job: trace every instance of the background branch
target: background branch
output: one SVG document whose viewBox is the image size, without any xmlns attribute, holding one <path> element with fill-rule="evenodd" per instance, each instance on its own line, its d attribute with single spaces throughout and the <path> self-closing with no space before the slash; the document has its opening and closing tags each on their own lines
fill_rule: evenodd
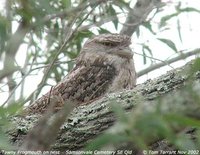
<svg viewBox="0 0 200 155">
<path fill-rule="evenodd" d="M 176 57 L 172 58 L 168 60 L 163 61 L 165 62 L 159 62 L 161 63 L 154 64 L 147 68 L 138 72 L 137 75 L 139 77 L 144 75 L 148 73 L 164 66 L 169 65 L 180 60 L 182 60 L 188 58 L 188 57 L 196 55 L 200 53 L 200 49 L 195 49 L 195 50 L 185 53 L 178 52 L 181 53 Z"/>
<path fill-rule="evenodd" d="M 159 7 L 163 6 L 165 4 L 159 0 L 138 0 L 133 9 L 128 12 L 128 15 L 121 31 L 120 30 L 120 34 L 124 34 L 130 36 L 135 32 L 139 25 L 141 25 L 142 22 L 144 22 L 151 11 L 156 8 Z"/>
</svg>

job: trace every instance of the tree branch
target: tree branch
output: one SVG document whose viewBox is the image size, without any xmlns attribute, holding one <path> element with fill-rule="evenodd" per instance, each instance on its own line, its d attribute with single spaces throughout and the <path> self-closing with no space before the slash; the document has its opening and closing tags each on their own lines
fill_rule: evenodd
<svg viewBox="0 0 200 155">
<path fill-rule="evenodd" d="M 195 50 L 185 53 L 180 53 L 180 55 L 178 55 L 178 56 L 171 59 L 167 60 L 163 62 L 162 62 L 152 65 L 149 67 L 143 70 L 138 72 L 137 75 L 139 77 L 144 75 L 150 72 L 155 70 L 156 69 L 160 68 L 164 66 L 169 65 L 180 60 L 182 60 L 191 56 L 192 56 L 196 55 L 200 53 L 200 49 L 195 49 Z"/>
<path fill-rule="evenodd" d="M 138 0 L 133 9 L 129 11 L 128 15 L 121 31 L 120 30 L 120 34 L 124 34 L 129 36 L 133 36 L 132 35 L 141 23 L 146 20 L 147 17 L 151 11 L 155 8 L 163 6 L 164 4 L 163 2 L 156 0 Z"/>
<path fill-rule="evenodd" d="M 141 105 L 147 110 L 156 110 L 158 106 L 158 103 L 162 106 L 163 113 L 168 113 L 172 111 L 188 116 L 199 119 L 200 108 L 199 106 L 192 97 L 193 93 L 188 93 L 188 90 L 182 89 L 187 82 L 188 75 L 187 73 L 191 66 L 191 62 L 185 66 L 169 72 L 167 74 L 163 75 L 156 79 L 148 81 L 143 84 L 139 85 L 135 89 L 116 93 L 108 94 L 104 97 L 91 103 L 91 104 L 80 106 L 74 109 L 68 119 L 61 128 L 56 141 L 52 148 L 61 151 L 70 149 L 75 150 L 79 149 L 83 147 L 87 144 L 93 139 L 104 131 L 112 126 L 116 122 L 116 117 L 114 113 L 112 113 L 111 105 L 114 101 L 118 105 L 129 111 L 136 108 L 136 105 Z M 40 117 L 40 115 L 30 115 L 32 116 L 19 117 L 15 117 L 12 121 L 16 123 L 15 129 L 10 130 L 10 139 L 17 144 L 20 145 L 22 144 L 24 137 Z M 199 81 L 195 80 L 196 84 L 191 86 L 196 90 L 198 85 L 199 87 Z M 165 96 L 162 98 L 162 102 L 158 102 L 156 99 L 161 96 Z M 197 95 L 200 97 L 199 91 L 196 91 Z M 198 78 L 200 78 L 199 74 L 196 74 Z M 183 95 L 180 101 L 180 95 Z M 179 98 L 179 102 L 175 100 Z"/>
</svg>

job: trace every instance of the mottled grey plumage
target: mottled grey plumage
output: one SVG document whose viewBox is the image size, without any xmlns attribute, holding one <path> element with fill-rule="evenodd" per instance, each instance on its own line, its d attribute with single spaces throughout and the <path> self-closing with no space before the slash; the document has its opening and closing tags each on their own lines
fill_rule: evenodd
<svg viewBox="0 0 200 155">
<path fill-rule="evenodd" d="M 49 96 L 58 96 L 63 102 L 57 101 L 55 108 L 61 108 L 63 103 L 69 100 L 74 102 L 79 105 L 80 104 L 86 103 L 109 92 L 119 91 L 123 89 L 130 89 L 134 87 L 136 82 L 136 76 L 133 59 L 133 54 L 129 46 L 131 43 L 130 37 L 124 35 L 112 34 L 102 34 L 104 35 L 99 35 L 87 41 L 83 47 L 76 61 L 76 65 L 72 71 L 59 83 L 52 89 L 51 94 L 48 93 L 39 99 L 33 104 L 27 108 L 28 113 L 41 113 L 45 111 L 51 99 Z"/>
</svg>

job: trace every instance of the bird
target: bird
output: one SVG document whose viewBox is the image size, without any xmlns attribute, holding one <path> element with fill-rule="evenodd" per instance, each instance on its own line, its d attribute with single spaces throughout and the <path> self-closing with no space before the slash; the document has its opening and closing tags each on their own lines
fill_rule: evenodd
<svg viewBox="0 0 200 155">
<path fill-rule="evenodd" d="M 47 109 L 50 103 L 51 96 L 57 96 L 59 101 L 56 101 L 55 109 L 61 109 L 65 101 L 72 101 L 78 106 L 88 103 L 105 95 L 105 94 L 120 91 L 124 89 L 133 89 L 136 84 L 136 74 L 134 62 L 133 57 L 133 52 L 130 47 L 131 41 L 131 37 L 126 35 L 118 34 L 101 34 L 92 37 L 92 38 L 87 40 L 80 51 L 79 55 L 76 59 L 75 66 L 64 78 L 47 93 L 26 108 L 28 113 L 44 113 Z"/>
</svg>

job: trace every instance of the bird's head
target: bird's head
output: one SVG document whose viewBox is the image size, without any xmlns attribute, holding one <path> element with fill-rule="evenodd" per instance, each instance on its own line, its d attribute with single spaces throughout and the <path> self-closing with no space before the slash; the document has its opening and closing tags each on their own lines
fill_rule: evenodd
<svg viewBox="0 0 200 155">
<path fill-rule="evenodd" d="M 101 54 L 110 54 L 115 55 L 129 59 L 131 59 L 133 55 L 133 54 L 129 46 L 131 43 L 131 39 L 129 36 L 116 34 L 103 34 L 94 37 L 86 42 L 84 46 L 82 51 L 84 51 Z"/>
<path fill-rule="evenodd" d="M 116 58 L 119 58 L 121 60 L 128 60 L 132 59 L 133 55 L 133 53 L 129 46 L 131 43 L 131 39 L 129 36 L 117 34 L 101 34 L 103 35 L 98 35 L 93 37 L 93 38 L 88 40 L 84 45 L 82 50 L 81 50 L 79 58 L 86 61 L 93 62 L 97 59 L 110 59 L 107 61 L 111 61 L 112 58 L 116 60 Z"/>
</svg>

